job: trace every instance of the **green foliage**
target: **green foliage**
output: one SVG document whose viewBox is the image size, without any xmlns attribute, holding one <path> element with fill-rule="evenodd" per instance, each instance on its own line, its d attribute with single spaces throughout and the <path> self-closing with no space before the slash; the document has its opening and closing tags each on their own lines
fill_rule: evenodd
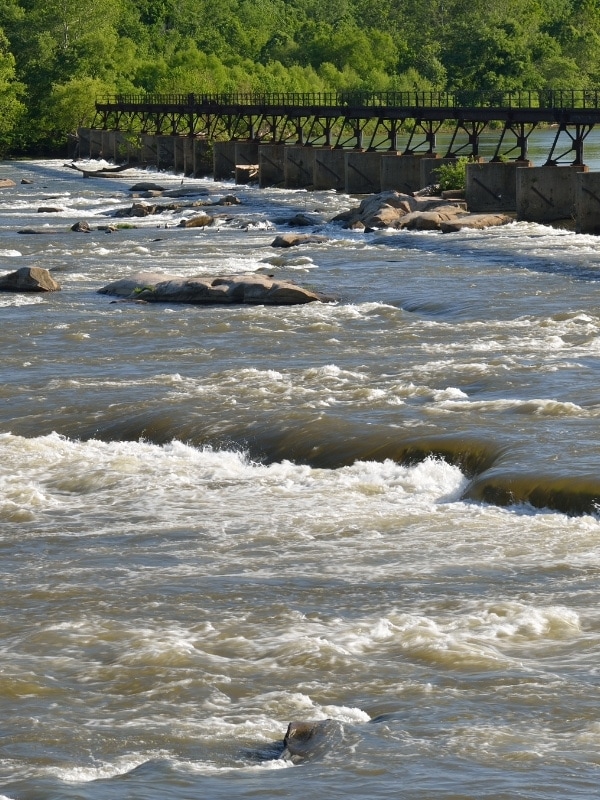
<svg viewBox="0 0 600 800">
<path fill-rule="evenodd" d="M 451 163 L 442 164 L 433 171 L 437 176 L 441 191 L 454 190 L 464 190 L 466 185 L 466 166 L 469 161 L 468 157 L 458 157 L 455 162 Z"/>
<path fill-rule="evenodd" d="M 562 88 L 592 88 L 600 84 L 600 2 L 596 0 L 442 0 L 228 0 L 26 0 L 0 0 L 0 154 L 9 150 L 38 152 L 43 145 L 62 142 L 68 133 L 92 118 L 95 95 L 113 92 L 178 92 L 281 91 L 304 92 L 368 90 L 504 90 Z"/>
</svg>

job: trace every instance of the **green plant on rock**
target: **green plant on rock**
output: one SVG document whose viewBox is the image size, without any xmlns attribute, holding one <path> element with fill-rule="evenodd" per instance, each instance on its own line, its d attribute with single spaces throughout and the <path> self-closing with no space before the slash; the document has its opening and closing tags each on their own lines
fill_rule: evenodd
<svg viewBox="0 0 600 800">
<path fill-rule="evenodd" d="M 453 162 L 441 165 L 432 171 L 437 175 L 441 191 L 454 190 L 464 190 L 466 185 L 466 166 L 469 161 L 467 157 L 461 156 Z"/>
</svg>

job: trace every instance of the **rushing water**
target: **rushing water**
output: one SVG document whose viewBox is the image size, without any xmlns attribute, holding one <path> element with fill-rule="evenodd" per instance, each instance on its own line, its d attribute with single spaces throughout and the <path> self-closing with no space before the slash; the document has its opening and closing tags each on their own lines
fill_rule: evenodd
<svg viewBox="0 0 600 800">
<path fill-rule="evenodd" d="M 600 327 L 598 238 L 528 223 L 459 234 L 345 231 L 330 218 L 359 201 L 342 195 L 239 187 L 185 179 L 206 200 L 235 192 L 242 205 L 221 209 L 218 225 L 204 230 L 177 227 L 190 208 L 130 221 L 138 226 L 109 233 L 96 229 L 132 203 L 129 187 L 142 177 L 179 187 L 181 176 L 127 173 L 112 179 L 84 179 L 58 162 L 1 163 L 0 177 L 12 177 L 19 185 L 0 194 L 0 269 L 37 265 L 51 269 L 63 291 L 48 295 L 1 295 L 0 474 L 0 554 L 2 559 L 0 796 L 14 800 L 61 800 L 318 797 L 542 799 L 597 798 L 600 773 L 599 613 L 600 548 L 598 452 Z M 96 290 L 117 277 L 142 270 L 214 275 L 263 270 L 335 296 L 337 302 L 283 308 L 163 306 L 113 302 Z M 298 764 L 277 757 L 288 722 L 327 718 L 340 724 L 329 746 Z M 317 213 L 327 242 L 280 251 L 270 244 L 297 211 Z M 69 230 L 81 218 L 95 229 L 87 235 Z"/>
</svg>

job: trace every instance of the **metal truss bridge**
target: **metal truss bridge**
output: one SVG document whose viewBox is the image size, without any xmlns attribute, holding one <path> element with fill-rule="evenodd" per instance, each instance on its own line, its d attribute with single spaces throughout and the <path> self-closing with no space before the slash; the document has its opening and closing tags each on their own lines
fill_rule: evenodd
<svg viewBox="0 0 600 800">
<path fill-rule="evenodd" d="M 404 154 L 435 153 L 439 131 L 450 132 L 450 142 L 444 156 L 479 156 L 480 136 L 486 130 L 498 135 L 493 160 L 527 160 L 529 135 L 539 126 L 553 126 L 555 134 L 546 165 L 565 163 L 583 165 L 584 142 L 596 124 L 600 123 L 600 90 L 545 90 L 509 92 L 377 92 L 230 94 L 117 95 L 97 101 L 93 128 L 139 134 L 201 137 L 210 140 L 248 140 L 279 143 L 293 142 L 298 145 L 396 151 Z"/>
</svg>

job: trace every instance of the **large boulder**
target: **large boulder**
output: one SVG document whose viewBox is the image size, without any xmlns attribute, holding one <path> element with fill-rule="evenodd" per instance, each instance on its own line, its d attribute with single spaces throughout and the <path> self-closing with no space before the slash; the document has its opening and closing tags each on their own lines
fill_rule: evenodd
<svg viewBox="0 0 600 800">
<path fill-rule="evenodd" d="M 11 179 L 5 178 L 0 178 L 0 189 L 16 187 L 16 182 Z"/>
<path fill-rule="evenodd" d="M 0 291 L 21 292 L 48 292 L 59 291 L 61 287 L 52 277 L 47 269 L 36 267 L 22 267 L 16 271 L 0 277 Z"/>
<path fill-rule="evenodd" d="M 343 222 L 345 228 L 356 230 L 396 229 L 407 228 L 423 230 L 439 230 L 441 222 L 467 213 L 465 201 L 458 199 L 453 202 L 441 197 L 408 195 L 392 190 L 367 197 L 355 208 L 337 215 L 332 221 Z"/>
<path fill-rule="evenodd" d="M 330 299 L 304 288 L 285 281 L 279 281 L 259 273 L 211 278 L 202 276 L 189 278 L 158 273 L 138 273 L 127 278 L 121 279 L 99 289 L 99 293 L 106 294 L 137 301 L 200 304 L 237 304 L 290 305 L 314 302 L 330 302 Z"/>
</svg>

